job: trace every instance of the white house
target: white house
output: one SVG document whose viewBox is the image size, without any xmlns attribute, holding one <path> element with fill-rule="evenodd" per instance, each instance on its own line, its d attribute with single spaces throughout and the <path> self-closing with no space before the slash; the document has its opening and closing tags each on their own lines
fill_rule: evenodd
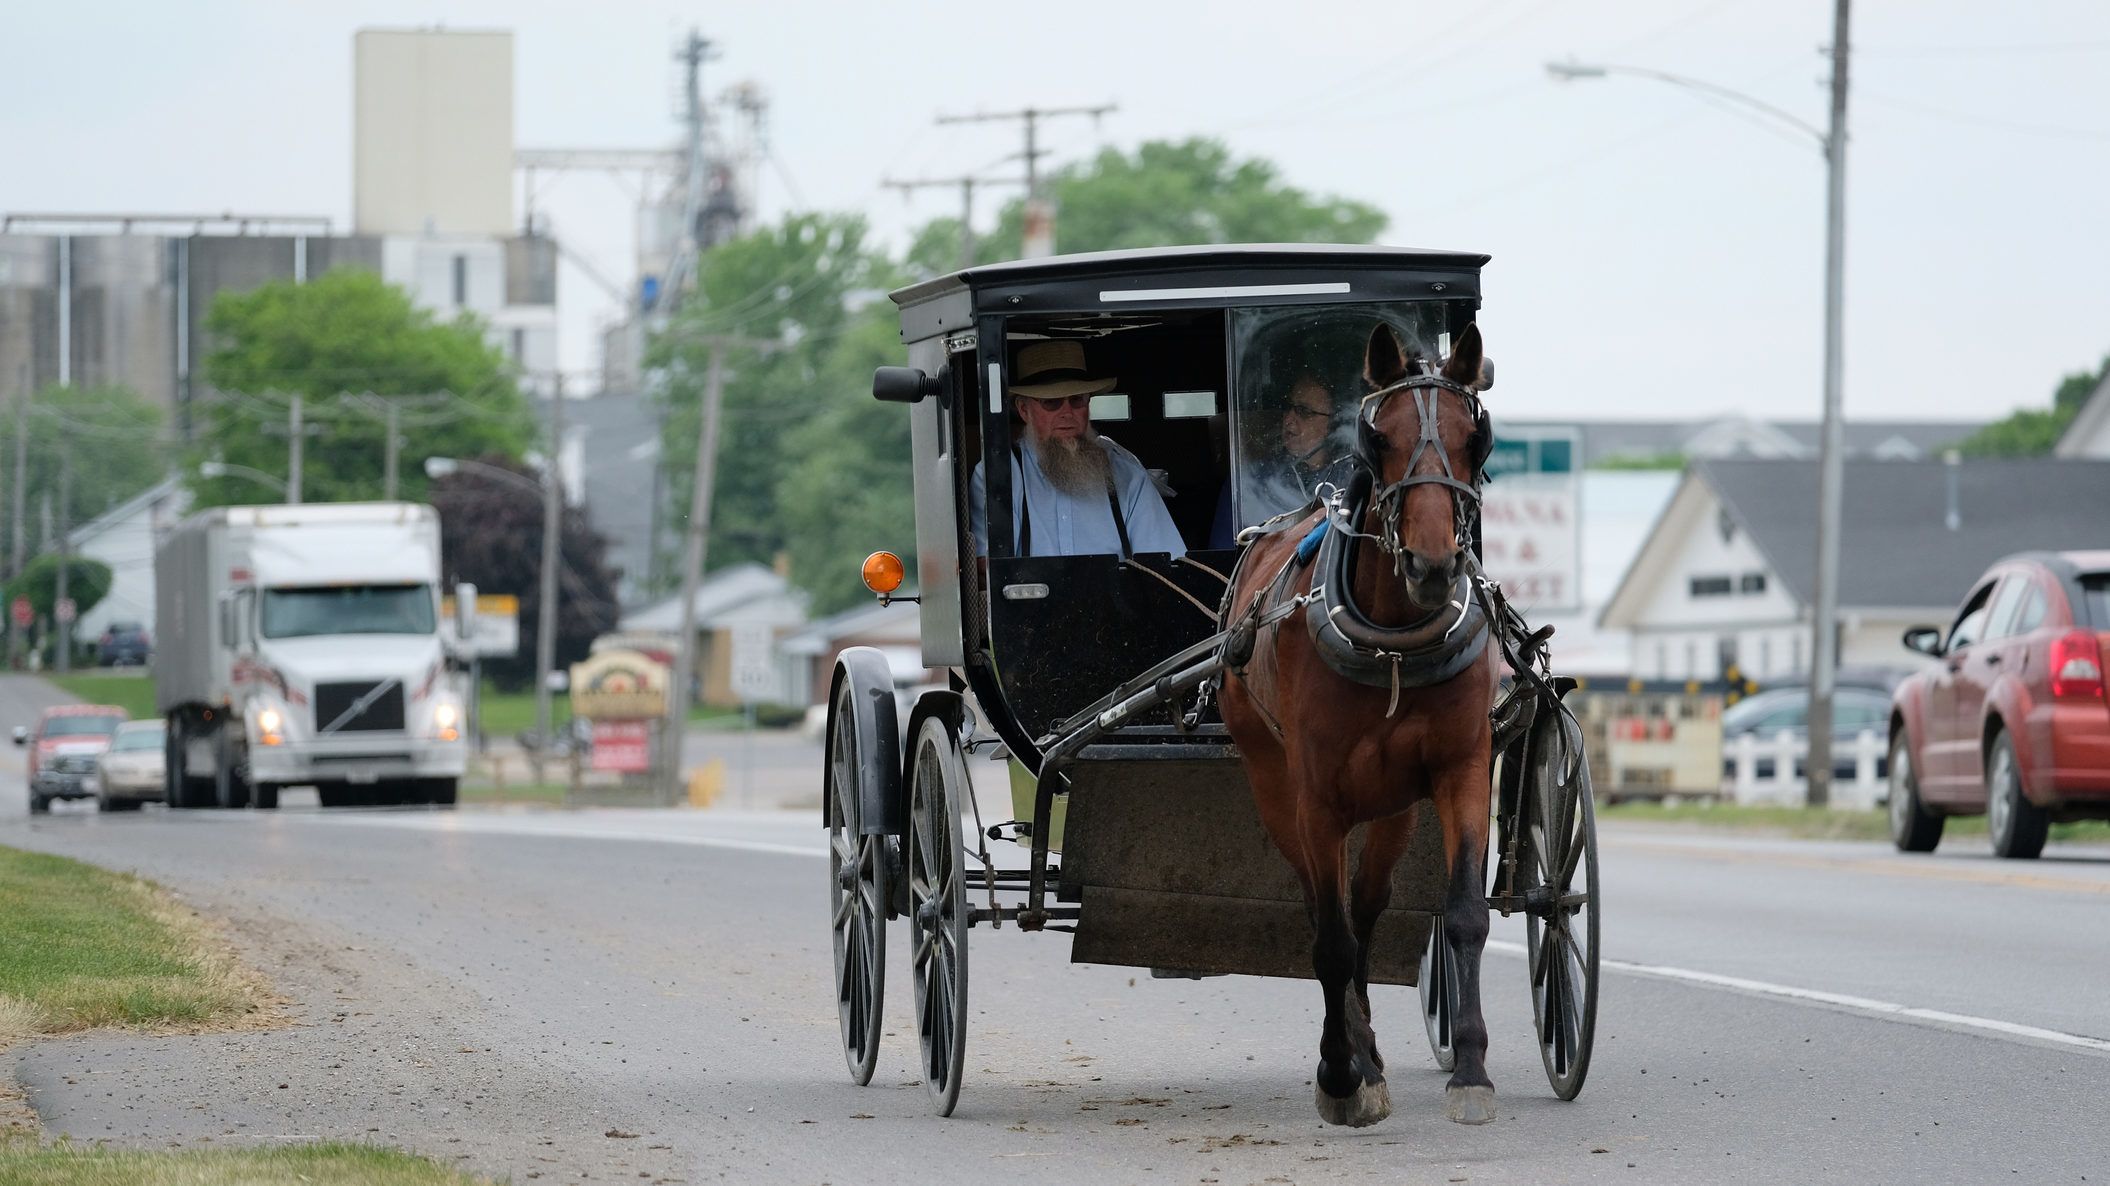
<svg viewBox="0 0 2110 1186">
<path fill-rule="evenodd" d="M 1733 664 L 1746 679 L 1805 677 L 1810 664 L 1816 557 L 1817 467 L 1813 461 L 1717 460 L 1693 463 L 1600 617 L 1603 627 L 1633 632 L 1634 676 L 1645 679 L 1716 681 Z M 1845 464 L 1838 592 L 1842 667 L 1907 668 L 1923 661 L 1899 641 L 1911 624 L 1947 624 L 1969 584 L 1993 561 L 2015 552 L 2110 547 L 2110 461 L 1985 460 L 1957 463 L 1867 460 Z"/>
<path fill-rule="evenodd" d="M 112 570 L 112 585 L 107 596 L 80 619 L 75 628 L 75 638 L 92 642 L 113 622 L 139 622 L 158 643 L 155 608 L 154 551 L 161 532 L 177 523 L 188 509 L 190 498 L 178 480 L 169 478 L 74 530 L 71 543 L 77 555 L 101 562 Z"/>
</svg>

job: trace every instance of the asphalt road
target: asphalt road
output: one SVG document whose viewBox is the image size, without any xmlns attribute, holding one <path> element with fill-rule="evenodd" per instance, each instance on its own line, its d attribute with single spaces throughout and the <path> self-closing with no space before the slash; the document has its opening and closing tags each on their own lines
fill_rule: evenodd
<svg viewBox="0 0 2110 1186">
<path fill-rule="evenodd" d="M 61 853 L 152 876 L 227 923 L 236 941 L 292 998 L 288 1028 L 232 1035 L 78 1038 L 17 1049 L 14 1067 L 52 1131 L 151 1146 L 343 1137 L 386 1140 L 519 1181 L 562 1180 L 1396 1182 L 2076 1182 L 2109 1177 L 2110 961 L 2101 924 L 2110 901 L 2110 851 L 2058 851 L 2027 865 L 1964 849 L 1908 860 L 1881 847 L 1719 839 L 1624 829 L 1604 834 L 1606 971 L 1595 1066 L 1578 1102 L 1552 1099 L 1533 1048 L 1518 930 L 1500 921 L 1485 966 L 1500 1120 L 1482 1129 L 1448 1124 L 1407 989 L 1379 989 L 1374 1009 L 1392 1068 L 1394 1118 L 1366 1131 L 1324 1128 L 1309 1101 L 1320 1009 L 1312 984 L 1264 980 L 1156 981 L 1129 969 L 1071 966 L 1065 936 L 974 931 L 968 1080 L 955 1118 L 931 1118 L 916 1080 L 902 927 L 890 933 L 889 1031 L 873 1086 L 853 1087 L 843 1068 L 831 995 L 821 832 L 803 813 L 317 812 L 22 816 L 18 779 L 0 771 L 0 843 Z"/>
</svg>

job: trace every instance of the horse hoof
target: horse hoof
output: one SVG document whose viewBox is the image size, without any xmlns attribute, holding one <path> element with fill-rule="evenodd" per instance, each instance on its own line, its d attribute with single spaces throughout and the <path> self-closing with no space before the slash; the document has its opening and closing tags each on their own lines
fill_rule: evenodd
<svg viewBox="0 0 2110 1186">
<path fill-rule="evenodd" d="M 1350 1097 L 1338 1098 L 1328 1095 L 1322 1087 L 1315 1085 L 1315 1100 L 1322 1119 L 1328 1124 L 1358 1128 L 1373 1125 L 1387 1118 L 1391 1111 L 1388 1085 L 1384 1081 L 1373 1084 L 1365 1083 Z"/>
<path fill-rule="evenodd" d="M 1447 1087 L 1446 1096 L 1446 1116 L 1453 1122 L 1470 1125 L 1486 1124 L 1496 1119 L 1495 1092 L 1491 1086 Z"/>
</svg>

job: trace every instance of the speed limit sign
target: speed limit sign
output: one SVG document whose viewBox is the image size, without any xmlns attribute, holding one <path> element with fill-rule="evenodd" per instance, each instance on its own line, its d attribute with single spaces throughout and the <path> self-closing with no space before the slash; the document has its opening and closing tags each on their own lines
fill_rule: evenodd
<svg viewBox="0 0 2110 1186">
<path fill-rule="evenodd" d="M 75 620 L 77 609 L 75 601 L 70 598 L 61 598 L 56 601 L 54 608 L 54 617 L 60 624 L 69 624 Z"/>
</svg>

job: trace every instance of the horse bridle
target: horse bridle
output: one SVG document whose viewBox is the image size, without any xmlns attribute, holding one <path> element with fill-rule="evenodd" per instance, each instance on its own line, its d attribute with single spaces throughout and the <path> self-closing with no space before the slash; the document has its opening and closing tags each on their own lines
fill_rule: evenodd
<svg viewBox="0 0 2110 1186">
<path fill-rule="evenodd" d="M 1376 425 L 1376 418 L 1389 397 L 1405 390 L 1414 396 L 1420 431 L 1401 479 L 1374 490 L 1371 505 L 1378 513 L 1384 528 L 1377 541 L 1403 580 L 1407 577 L 1406 549 L 1398 542 L 1407 494 L 1417 485 L 1442 485 L 1452 500 L 1455 534 L 1462 548 L 1468 546 L 1481 499 L 1485 463 L 1494 443 L 1488 413 L 1476 389 L 1436 374 L 1415 374 L 1363 397 L 1355 449 L 1357 460 L 1375 483 L 1383 481 L 1382 460 L 1389 442 Z M 1461 480 L 1452 468 L 1441 434 L 1440 396 L 1447 391 L 1459 396 L 1475 425 L 1466 446 L 1470 463 L 1469 480 Z M 1433 450 L 1442 472 L 1419 473 L 1423 454 Z"/>
</svg>

